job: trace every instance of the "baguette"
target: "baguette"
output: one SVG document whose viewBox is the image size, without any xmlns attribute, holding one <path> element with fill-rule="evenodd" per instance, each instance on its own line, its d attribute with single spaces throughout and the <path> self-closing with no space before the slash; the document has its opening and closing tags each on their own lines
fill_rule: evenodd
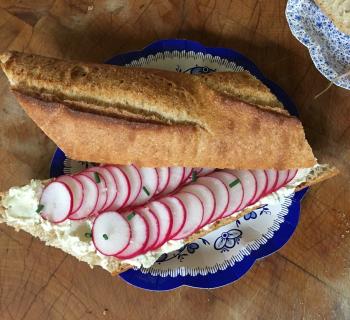
<svg viewBox="0 0 350 320">
<path fill-rule="evenodd" d="M 278 101 L 261 82 L 245 73 L 217 73 L 212 75 L 198 76 L 158 70 L 122 67 L 62 60 L 15 52 L 9 52 L 1 55 L 2 67 L 21 106 L 43 131 L 72 159 L 101 163 L 126 164 L 133 163 L 142 167 L 176 166 L 248 169 L 268 168 L 283 169 L 312 167 L 317 163 L 306 138 L 300 121 L 286 112 Z"/>
</svg>

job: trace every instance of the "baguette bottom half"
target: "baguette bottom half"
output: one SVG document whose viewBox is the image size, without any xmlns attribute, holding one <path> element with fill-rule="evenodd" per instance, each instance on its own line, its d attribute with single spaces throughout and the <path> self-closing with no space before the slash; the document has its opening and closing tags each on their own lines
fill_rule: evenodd
<svg viewBox="0 0 350 320">
<path fill-rule="evenodd" d="M 5 223 L 18 231 L 22 230 L 29 233 L 33 236 L 38 238 L 47 245 L 58 248 L 82 261 L 86 262 L 92 267 L 99 266 L 111 273 L 112 275 L 116 275 L 135 266 L 127 260 L 118 260 L 117 258 L 104 256 L 100 254 L 95 250 L 91 250 L 92 242 L 79 236 L 79 234 L 84 234 L 85 230 L 78 230 L 84 228 L 84 224 L 79 224 L 76 234 L 66 239 L 61 240 L 64 233 L 64 229 L 53 232 L 52 227 L 53 224 L 43 219 L 38 215 L 33 222 L 28 224 L 24 223 L 24 218 L 11 216 L 7 214 L 7 210 L 3 202 L 9 191 L 0 194 L 0 199 L 1 203 L 0 210 L 0 223 Z M 176 247 L 168 243 L 161 247 L 155 254 L 167 253 L 208 234 L 213 231 L 221 227 L 231 223 L 253 210 L 259 207 L 259 203 L 247 208 L 228 217 L 218 220 L 211 224 L 199 230 L 182 241 L 177 241 Z M 295 190 L 297 191 L 332 177 L 338 174 L 338 170 L 334 167 L 327 165 L 318 165 L 311 169 L 304 182 L 296 186 Z M 40 182 L 43 184 L 47 184 L 49 180 Z M 87 224 L 85 227 L 88 228 Z"/>
</svg>

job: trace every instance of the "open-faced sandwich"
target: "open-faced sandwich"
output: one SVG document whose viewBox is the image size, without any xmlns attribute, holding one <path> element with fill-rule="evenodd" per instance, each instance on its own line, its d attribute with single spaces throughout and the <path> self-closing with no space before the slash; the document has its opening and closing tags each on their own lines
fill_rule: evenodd
<svg viewBox="0 0 350 320">
<path fill-rule="evenodd" d="M 193 240 L 237 219 L 246 213 L 262 205 L 278 201 L 280 197 L 335 175 L 337 171 L 334 167 L 318 164 L 306 139 L 300 121 L 288 113 L 274 95 L 259 81 L 245 72 L 192 75 L 149 69 L 123 67 L 67 61 L 9 51 L 1 56 L 1 65 L 10 82 L 12 91 L 25 111 L 48 136 L 72 159 L 101 163 L 74 175 L 66 175 L 44 181 L 33 180 L 27 185 L 13 188 L 1 194 L 0 221 L 19 230 L 23 230 L 93 266 L 100 266 L 115 274 L 134 266 L 150 267 L 161 254 L 174 250 Z"/>
</svg>

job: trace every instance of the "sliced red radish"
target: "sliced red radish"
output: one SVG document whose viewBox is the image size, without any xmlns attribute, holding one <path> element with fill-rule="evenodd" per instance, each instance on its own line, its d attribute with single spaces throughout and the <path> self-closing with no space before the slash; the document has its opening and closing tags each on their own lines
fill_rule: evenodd
<svg viewBox="0 0 350 320">
<path fill-rule="evenodd" d="M 144 249 L 143 248 L 143 252 L 146 252 L 150 250 L 156 243 L 159 237 L 159 235 L 160 229 L 158 220 L 154 213 L 148 208 L 146 207 L 142 207 L 144 208 L 138 208 L 137 211 L 146 221 L 149 227 L 149 236 L 148 241 Z"/>
<path fill-rule="evenodd" d="M 241 184 L 239 179 L 234 175 L 230 173 L 222 171 L 218 171 L 213 173 L 212 174 L 211 172 L 210 177 L 214 177 L 219 179 L 224 183 L 228 190 L 229 194 L 229 200 L 227 208 L 225 212 L 222 216 L 222 218 L 230 215 L 237 211 L 241 204 L 243 200 L 243 188 Z"/>
<path fill-rule="evenodd" d="M 87 217 L 93 213 L 96 207 L 98 200 L 98 188 L 95 182 L 89 177 L 85 175 L 79 174 L 74 177 L 79 180 L 82 183 L 84 195 L 83 202 L 80 208 L 69 216 L 69 219 L 74 220 L 78 220 L 83 219 Z"/>
<path fill-rule="evenodd" d="M 265 193 L 267 188 L 268 183 L 267 174 L 264 170 L 253 170 L 251 171 L 255 177 L 257 184 L 257 189 L 256 194 L 251 203 L 252 204 L 256 203 Z"/>
<path fill-rule="evenodd" d="M 161 202 L 166 205 L 169 209 L 171 213 L 173 222 L 171 232 L 170 230 L 169 238 L 172 238 L 178 234 L 183 227 L 185 223 L 186 217 L 186 211 L 184 206 L 182 202 L 178 199 L 172 196 L 168 196 L 159 200 Z"/>
<path fill-rule="evenodd" d="M 215 201 L 213 192 L 206 186 L 204 185 L 196 184 L 194 183 L 181 188 L 180 192 L 183 192 L 182 191 L 191 193 L 195 195 L 202 201 L 204 213 L 203 211 L 203 219 L 201 224 L 200 227 L 202 227 L 207 224 L 208 224 L 212 217 L 215 211 Z"/>
<path fill-rule="evenodd" d="M 220 218 L 226 211 L 228 206 L 229 200 L 229 194 L 228 189 L 225 185 L 220 179 L 214 177 L 208 176 L 204 176 L 206 177 L 202 177 L 198 178 L 195 184 L 198 184 L 203 185 L 209 188 L 213 193 L 215 201 L 215 210 L 209 222 L 212 222 Z"/>
<path fill-rule="evenodd" d="M 112 210 L 117 210 L 125 206 L 125 205 L 129 198 L 130 192 L 130 184 L 128 179 L 126 175 L 122 170 L 115 166 L 109 166 L 105 167 L 113 176 L 116 183 L 117 192 L 117 196 L 112 204 L 107 208 L 105 209 Z"/>
<path fill-rule="evenodd" d="M 80 181 L 75 178 L 75 177 L 67 175 L 62 175 L 55 180 L 58 181 L 65 183 L 69 188 L 72 193 L 73 200 L 72 213 L 79 209 L 82 204 L 83 200 L 83 187 Z"/>
<path fill-rule="evenodd" d="M 266 189 L 264 195 L 270 194 L 273 190 L 277 182 L 278 178 L 278 171 L 274 169 L 267 169 L 269 170 L 265 170 L 265 171 L 267 175 L 267 179 L 268 181 Z"/>
<path fill-rule="evenodd" d="M 105 205 L 102 209 L 103 210 L 111 206 L 111 204 L 115 201 L 117 194 L 117 187 L 116 182 L 113 176 L 110 171 L 107 168 L 99 166 L 101 167 L 93 167 L 86 170 L 87 171 L 95 171 L 99 173 L 99 175 L 103 177 L 105 181 L 107 188 L 107 197 Z"/>
<path fill-rule="evenodd" d="M 170 175 L 170 168 L 168 167 L 158 167 L 160 168 L 156 168 L 158 176 L 158 185 L 157 189 L 156 194 L 158 194 L 162 193 L 167 186 L 169 181 Z"/>
<path fill-rule="evenodd" d="M 56 223 L 62 222 L 67 219 L 72 210 L 73 202 L 73 197 L 71 192 L 69 188 L 65 183 L 58 181 L 53 181 L 46 186 L 42 193 L 39 203 L 39 209 L 41 208 L 40 215 L 45 219 L 51 222 Z"/>
<path fill-rule="evenodd" d="M 192 179 L 191 175 L 193 170 L 193 168 L 185 167 L 184 170 L 185 170 L 183 178 L 184 179 L 180 182 L 183 183 L 191 181 L 191 177 Z"/>
<path fill-rule="evenodd" d="M 129 181 L 130 185 L 130 193 L 129 198 L 125 204 L 124 206 L 127 207 L 131 205 L 133 203 L 140 193 L 142 185 L 141 177 L 140 173 L 137 168 L 133 165 L 127 165 L 123 166 L 118 166 L 126 175 Z"/>
<path fill-rule="evenodd" d="M 292 169 L 288 171 L 290 172 L 289 173 L 288 176 L 286 180 L 286 184 L 292 181 L 295 177 L 297 175 L 298 169 Z"/>
<path fill-rule="evenodd" d="M 164 195 L 168 194 L 172 192 L 178 188 L 182 181 L 184 176 L 185 170 L 185 168 L 183 167 L 170 167 L 170 175 L 168 184 L 161 194 Z"/>
<path fill-rule="evenodd" d="M 214 169 L 216 168 L 203 168 L 199 171 L 201 172 L 198 172 L 198 176 L 201 176 L 199 177 L 208 175 L 216 170 Z"/>
<path fill-rule="evenodd" d="M 204 213 L 203 205 L 199 198 L 193 194 L 188 192 L 181 192 L 176 194 L 175 198 L 179 199 L 183 204 L 185 208 L 186 212 L 186 219 L 185 223 L 183 227 L 180 231 L 173 239 L 178 240 L 185 238 L 197 231 L 200 227 L 203 219 L 203 211 Z"/>
<path fill-rule="evenodd" d="M 98 190 L 98 198 L 96 206 L 94 211 L 93 214 L 99 214 L 105 206 L 107 199 L 107 186 L 105 181 L 102 175 L 95 171 L 84 171 L 79 174 L 84 175 L 85 175 L 89 177 L 96 183 Z"/>
<path fill-rule="evenodd" d="M 243 193 L 244 193 L 242 202 L 237 211 L 241 210 L 250 204 L 251 202 L 255 197 L 257 190 L 257 182 L 253 174 L 248 170 L 226 170 L 225 168 L 225 172 L 226 171 L 233 174 L 239 179 L 241 184 L 243 188 Z"/>
<path fill-rule="evenodd" d="M 108 256 L 112 256 L 117 254 L 125 249 L 128 245 L 130 241 L 131 236 L 131 232 L 129 224 L 123 216 L 116 212 L 112 211 L 108 211 L 103 213 L 97 217 L 94 221 L 92 231 L 92 239 L 95 247 L 98 251 L 104 255 Z"/>
<path fill-rule="evenodd" d="M 148 241 L 149 235 L 149 227 L 144 217 L 134 211 L 124 213 L 124 217 L 128 220 L 130 226 L 131 232 L 131 237 L 128 246 L 124 250 L 114 256 L 120 259 L 130 259 L 141 254 L 146 246 Z"/>
<path fill-rule="evenodd" d="M 141 192 L 139 194 L 135 201 L 129 205 L 136 206 L 141 205 L 145 203 L 151 199 L 154 195 L 156 192 L 158 185 L 158 175 L 156 169 L 152 168 L 142 167 L 143 168 L 138 168 L 138 170 L 141 176 L 142 186 Z"/>
<path fill-rule="evenodd" d="M 152 249 L 156 249 L 165 243 L 169 238 L 169 237 L 172 227 L 173 222 L 172 221 L 172 216 L 168 207 L 164 204 L 158 201 L 153 201 L 149 203 L 145 206 L 148 208 L 154 213 L 158 220 L 159 224 L 159 235 L 158 239 L 156 243 L 152 248 Z"/>
<path fill-rule="evenodd" d="M 289 170 L 279 170 L 278 173 L 278 177 L 277 182 L 274 188 L 274 190 L 278 190 L 280 188 L 284 185 L 286 180 L 287 180 L 289 172 Z"/>
</svg>

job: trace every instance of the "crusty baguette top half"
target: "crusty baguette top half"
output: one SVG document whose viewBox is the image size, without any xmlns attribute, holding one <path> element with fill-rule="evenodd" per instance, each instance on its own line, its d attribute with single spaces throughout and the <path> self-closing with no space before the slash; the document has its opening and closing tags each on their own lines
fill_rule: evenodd
<svg viewBox="0 0 350 320">
<path fill-rule="evenodd" d="M 278 169 L 312 167 L 316 162 L 311 149 L 306 140 L 300 121 L 286 112 L 278 101 L 263 84 L 246 73 L 219 73 L 196 76 L 180 73 L 150 69 L 132 68 L 68 61 L 15 52 L 9 52 L 1 55 L 2 67 L 20 104 L 43 131 L 70 157 L 74 159 L 104 163 L 134 163 L 141 166 L 176 166 L 231 168 L 274 168 Z"/>
</svg>

